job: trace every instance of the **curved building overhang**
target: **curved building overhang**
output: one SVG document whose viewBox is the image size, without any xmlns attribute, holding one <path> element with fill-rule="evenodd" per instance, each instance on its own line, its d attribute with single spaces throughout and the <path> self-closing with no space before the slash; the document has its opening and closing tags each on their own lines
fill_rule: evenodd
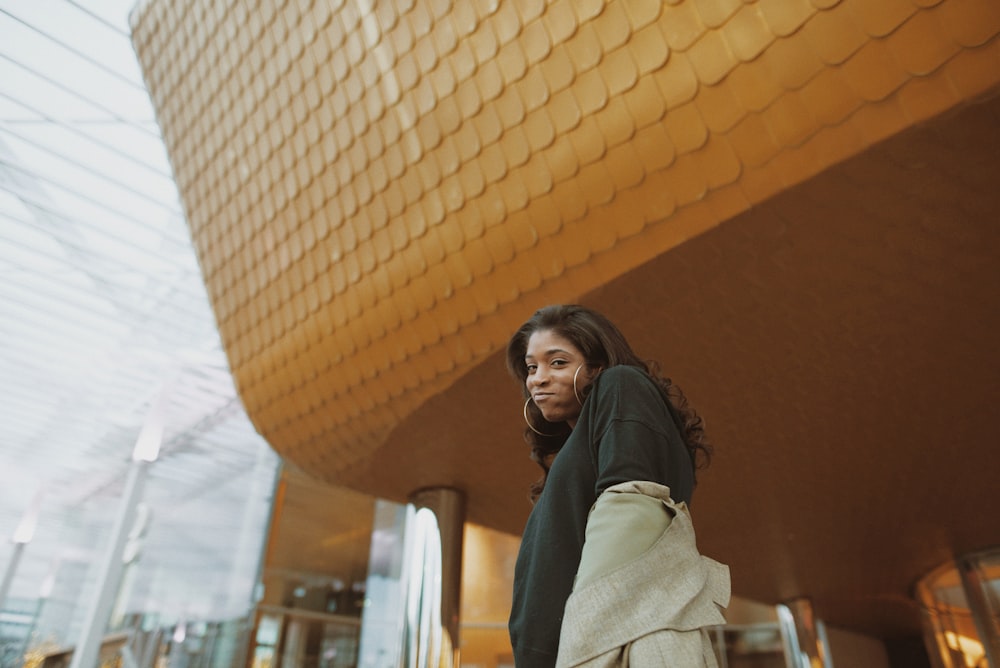
<svg viewBox="0 0 1000 668">
<path fill-rule="evenodd" d="M 988 418 L 998 395 L 996 259 L 1000 258 L 997 194 L 1000 5 L 986 0 L 755 2 L 445 1 L 143 2 L 133 16 L 134 41 L 153 98 L 237 389 L 255 426 L 281 455 L 325 481 L 400 500 L 424 486 L 455 486 L 468 493 L 470 520 L 517 533 L 527 513 L 526 484 L 537 476 L 520 445 L 520 393 L 503 372 L 501 348 L 518 324 L 545 302 L 585 301 L 616 319 L 643 354 L 659 359 L 707 419 L 719 454 L 694 503 L 705 551 L 732 565 L 736 592 L 766 601 L 812 595 L 820 617 L 886 634 L 912 629 L 919 615 L 907 588 L 950 550 L 964 552 L 1000 539 L 999 521 L 978 511 L 995 505 L 996 428 Z"/>
</svg>

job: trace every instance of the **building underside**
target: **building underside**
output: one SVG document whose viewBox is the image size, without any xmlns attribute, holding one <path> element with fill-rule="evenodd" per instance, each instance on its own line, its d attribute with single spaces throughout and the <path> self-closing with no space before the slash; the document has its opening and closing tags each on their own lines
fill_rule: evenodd
<svg viewBox="0 0 1000 668">
<path fill-rule="evenodd" d="M 257 429 L 283 457 L 319 480 L 399 501 L 426 487 L 454 487 L 467 494 L 468 520 L 517 535 L 530 509 L 525 490 L 538 474 L 522 442 L 520 390 L 502 369 L 507 336 L 538 306 L 579 301 L 609 314 L 643 356 L 658 360 L 704 418 L 717 455 L 701 476 L 693 507 L 702 552 L 731 565 L 735 594 L 769 603 L 807 596 L 826 622 L 883 637 L 914 634 L 921 622 L 912 587 L 920 577 L 952 557 L 1000 543 L 996 485 L 1000 359 L 995 343 L 1000 317 L 997 265 L 1000 254 L 1000 7 L 987 1 L 893 2 L 482 2 L 204 3 L 144 3 L 133 17 L 134 39 L 159 116 L 223 340 L 242 400 Z"/>
</svg>

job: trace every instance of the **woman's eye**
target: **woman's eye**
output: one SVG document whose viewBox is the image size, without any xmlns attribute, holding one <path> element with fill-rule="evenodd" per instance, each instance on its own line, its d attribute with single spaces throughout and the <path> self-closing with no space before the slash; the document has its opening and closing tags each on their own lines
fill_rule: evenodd
<svg viewBox="0 0 1000 668">
<path fill-rule="evenodd" d="M 537 365 L 527 365 L 527 373 L 530 374 L 534 373 L 537 369 Z"/>
<path fill-rule="evenodd" d="M 559 366 L 564 366 L 568 363 L 564 360 L 558 359 L 557 360 L 553 360 L 551 363 L 552 366 L 561 367 Z"/>
</svg>

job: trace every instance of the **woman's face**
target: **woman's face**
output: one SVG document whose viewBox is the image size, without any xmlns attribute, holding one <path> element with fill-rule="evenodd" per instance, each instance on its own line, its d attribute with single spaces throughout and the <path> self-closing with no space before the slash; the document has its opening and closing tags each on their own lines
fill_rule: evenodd
<svg viewBox="0 0 1000 668">
<path fill-rule="evenodd" d="M 537 330 L 529 337 L 525 358 L 527 370 L 526 386 L 533 400 L 545 419 L 551 422 L 565 422 L 574 427 L 582 407 L 574 391 L 574 376 L 580 371 L 576 379 L 576 390 L 583 398 L 583 390 L 592 381 L 595 374 L 591 372 L 582 353 L 572 342 L 550 330 Z"/>
</svg>

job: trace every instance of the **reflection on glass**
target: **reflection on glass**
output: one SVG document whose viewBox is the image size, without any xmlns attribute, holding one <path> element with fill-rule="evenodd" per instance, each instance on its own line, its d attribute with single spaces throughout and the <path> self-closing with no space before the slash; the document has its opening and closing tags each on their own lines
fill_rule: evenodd
<svg viewBox="0 0 1000 668">
<path fill-rule="evenodd" d="M 442 655 L 451 656 L 452 641 L 442 629 L 441 616 L 442 569 L 441 562 L 441 535 L 435 513 L 427 507 L 415 512 L 412 522 L 412 538 L 407 550 L 406 571 L 408 578 L 407 608 L 404 632 L 404 666 L 415 668 L 428 668 L 440 666 Z"/>
<path fill-rule="evenodd" d="M 923 608 L 924 632 L 928 653 L 935 668 L 984 668 L 995 663 L 1000 641 L 998 622 L 1000 618 L 1000 549 L 977 553 L 956 559 L 954 563 L 945 564 L 923 578 L 917 585 L 917 596 Z"/>
</svg>

